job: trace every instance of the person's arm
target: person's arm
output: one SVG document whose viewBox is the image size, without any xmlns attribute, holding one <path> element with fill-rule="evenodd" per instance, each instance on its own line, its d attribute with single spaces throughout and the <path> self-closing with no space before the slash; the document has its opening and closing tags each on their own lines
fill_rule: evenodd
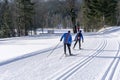
<svg viewBox="0 0 120 80">
<path fill-rule="evenodd" d="M 62 40 L 65 35 L 66 34 L 63 34 L 60 40 L 61 42 Z"/>
</svg>

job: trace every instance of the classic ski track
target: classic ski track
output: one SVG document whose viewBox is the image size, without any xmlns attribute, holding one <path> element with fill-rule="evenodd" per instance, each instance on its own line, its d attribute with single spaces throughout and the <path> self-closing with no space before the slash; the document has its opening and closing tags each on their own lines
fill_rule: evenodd
<svg viewBox="0 0 120 80">
<path fill-rule="evenodd" d="M 108 75 L 109 74 L 110 74 L 108 78 L 110 78 L 107 80 L 112 80 L 117 67 L 118 67 L 118 66 L 120 59 L 119 60 L 120 54 L 120 42 L 118 41 L 117 41 L 119 45 L 117 52 L 115 56 L 115 57 L 119 57 L 118 58 L 114 58 L 105 72 L 101 80 L 106 80 L 106 79 Z M 113 67 L 113 68 L 112 69 L 112 67 Z"/>
<path fill-rule="evenodd" d="M 97 51 L 94 51 L 89 53 L 93 53 L 92 55 L 90 55 L 90 57 L 87 57 L 87 58 L 83 58 L 83 60 L 80 63 L 78 59 L 74 64 L 72 64 L 72 66 L 70 67 L 70 65 L 69 66 L 70 68 L 67 67 L 65 70 L 60 71 L 60 74 L 58 73 L 52 76 L 51 78 L 48 79 L 48 80 L 65 80 L 70 77 L 73 74 L 78 70 L 88 64 L 90 61 L 92 61 L 92 60 L 94 57 L 91 57 L 91 56 L 96 56 L 101 53 L 100 52 L 102 52 L 106 46 L 107 44 L 107 40 L 104 40 L 103 42 L 100 43 L 100 45 L 96 48 L 97 49 Z M 94 53 L 93 52 L 94 52 Z M 81 60 L 81 59 L 80 60 Z M 67 69 L 67 70 L 66 70 Z"/>
</svg>

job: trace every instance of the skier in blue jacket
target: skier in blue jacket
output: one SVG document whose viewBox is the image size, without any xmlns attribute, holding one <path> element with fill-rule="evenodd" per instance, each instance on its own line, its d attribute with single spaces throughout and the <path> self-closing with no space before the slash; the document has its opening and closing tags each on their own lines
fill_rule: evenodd
<svg viewBox="0 0 120 80">
<path fill-rule="evenodd" d="M 72 37 L 70 33 L 70 31 L 67 32 L 69 33 L 64 33 L 61 38 L 60 40 L 61 42 L 64 37 L 64 42 L 63 40 L 64 46 L 64 53 L 66 56 L 66 45 L 68 48 L 70 56 L 71 54 L 72 56 L 71 51 L 71 49 L 70 49 L 72 41 Z"/>
<path fill-rule="evenodd" d="M 83 43 L 84 41 L 84 40 L 83 36 L 81 32 L 81 30 L 80 30 L 75 37 L 74 42 L 75 40 L 75 43 L 73 49 L 74 49 L 78 41 L 79 43 L 79 49 L 81 49 L 81 39 Z"/>
</svg>

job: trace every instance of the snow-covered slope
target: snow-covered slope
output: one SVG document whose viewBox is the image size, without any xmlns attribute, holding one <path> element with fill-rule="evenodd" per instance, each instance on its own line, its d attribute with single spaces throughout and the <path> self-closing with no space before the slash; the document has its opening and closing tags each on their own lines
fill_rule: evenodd
<svg viewBox="0 0 120 80">
<path fill-rule="evenodd" d="M 120 65 L 119 61 L 120 53 L 120 38 L 119 34 L 120 30 L 120 27 L 115 27 L 102 31 L 102 33 L 97 33 L 94 35 L 89 35 L 89 33 L 85 33 L 84 38 L 84 43 L 82 43 L 82 48 L 80 51 L 78 48 L 78 44 L 75 49 L 72 49 L 74 42 L 73 43 L 71 47 L 73 55 L 75 56 L 69 56 L 65 57 L 64 55 L 62 41 L 57 48 L 55 48 L 56 46 L 59 42 L 60 36 L 57 37 L 55 36 L 47 38 L 42 38 L 38 37 L 34 38 L 21 38 L 17 40 L 16 39 L 1 41 L 0 42 L 2 44 L 2 48 L 1 46 L 0 49 L 4 49 L 0 54 L 1 55 L 3 51 L 6 51 L 6 55 L 17 53 L 19 53 L 15 50 L 21 49 L 19 50 L 24 53 L 30 53 L 25 55 L 17 57 L 18 58 L 13 58 L 7 61 L 1 62 L 0 67 L 0 80 L 119 80 L 120 74 Z M 9 53 L 7 53 L 7 48 L 8 50 L 10 49 Z M 54 52 L 50 55 L 49 55 L 52 51 Z M 52 50 L 55 49 L 54 51 Z M 67 53 L 68 55 L 68 50 Z"/>
</svg>

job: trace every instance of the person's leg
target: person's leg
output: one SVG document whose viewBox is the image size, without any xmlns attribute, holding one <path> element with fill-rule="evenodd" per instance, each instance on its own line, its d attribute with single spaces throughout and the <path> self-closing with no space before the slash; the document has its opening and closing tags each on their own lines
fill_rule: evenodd
<svg viewBox="0 0 120 80">
<path fill-rule="evenodd" d="M 79 40 L 79 49 L 81 49 L 81 40 Z"/>
<path fill-rule="evenodd" d="M 71 52 L 71 48 L 70 50 L 71 44 L 67 44 L 68 50 L 69 50 L 69 54 L 72 55 Z"/>
<path fill-rule="evenodd" d="M 78 40 L 76 40 L 73 48 L 75 48 L 76 44 L 77 44 Z"/>
<path fill-rule="evenodd" d="M 66 56 L 66 43 L 64 43 L 64 53 Z"/>
</svg>

